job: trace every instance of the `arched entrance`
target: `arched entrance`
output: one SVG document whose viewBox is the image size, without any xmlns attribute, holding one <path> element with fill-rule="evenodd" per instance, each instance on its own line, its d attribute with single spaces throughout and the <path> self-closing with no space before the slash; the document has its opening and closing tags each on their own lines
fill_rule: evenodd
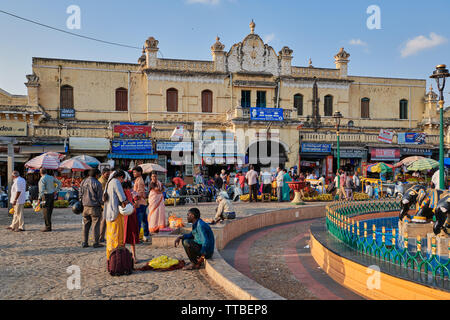
<svg viewBox="0 0 450 320">
<path fill-rule="evenodd" d="M 288 160 L 286 146 L 285 148 L 284 144 L 278 141 L 266 140 L 260 140 L 251 143 L 246 151 L 246 163 L 251 164 L 255 167 L 255 170 L 260 171 L 261 168 L 274 168 L 279 167 L 283 168 Z"/>
</svg>

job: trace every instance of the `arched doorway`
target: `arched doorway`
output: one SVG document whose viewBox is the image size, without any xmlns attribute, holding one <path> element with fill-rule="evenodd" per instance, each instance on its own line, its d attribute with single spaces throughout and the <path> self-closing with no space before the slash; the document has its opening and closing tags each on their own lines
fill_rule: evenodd
<svg viewBox="0 0 450 320">
<path fill-rule="evenodd" d="M 251 164 L 255 167 L 255 170 L 259 171 L 263 168 L 271 168 L 276 169 L 276 167 L 284 168 L 286 163 L 288 160 L 286 147 L 282 143 L 278 141 L 266 140 L 259 140 L 261 141 L 256 141 L 250 144 L 246 151 L 246 163 Z"/>
</svg>

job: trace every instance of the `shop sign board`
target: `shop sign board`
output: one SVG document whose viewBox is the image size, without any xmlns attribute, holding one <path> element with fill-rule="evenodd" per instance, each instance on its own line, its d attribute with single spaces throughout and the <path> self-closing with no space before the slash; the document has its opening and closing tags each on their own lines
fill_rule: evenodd
<svg viewBox="0 0 450 320">
<path fill-rule="evenodd" d="M 27 136 L 27 124 L 26 122 L 16 121 L 0 121 L 0 136 L 17 137 L 23 137 Z"/>
<path fill-rule="evenodd" d="M 409 155 L 430 156 L 432 155 L 432 150 L 430 149 L 412 148 L 407 147 L 403 147 L 402 149 L 401 147 L 401 154 L 404 155 Z"/>
<path fill-rule="evenodd" d="M 153 153 L 152 142 L 151 140 L 113 140 L 112 143 L 112 152 L 115 153 L 144 153 L 151 154 Z"/>
<path fill-rule="evenodd" d="M 328 179 L 332 179 L 333 175 L 333 156 L 327 156 L 326 159 L 326 176 Z"/>
<path fill-rule="evenodd" d="M 400 149 L 396 149 L 392 148 L 393 149 L 379 148 L 372 148 L 371 151 L 371 160 L 374 161 L 398 161 L 400 158 Z"/>
<path fill-rule="evenodd" d="M 367 152 L 366 150 L 356 149 L 340 149 L 340 158 L 345 158 L 349 159 L 354 158 L 366 158 L 367 154 Z M 334 156 L 337 157 L 337 149 L 334 149 Z"/>
<path fill-rule="evenodd" d="M 122 125 L 118 125 L 114 126 L 114 137 L 117 138 L 126 138 L 131 139 L 135 138 L 142 139 L 150 138 L 151 134 L 151 126 L 138 125 L 128 124 L 120 124 Z"/>
<path fill-rule="evenodd" d="M 301 146 L 301 152 L 308 153 L 330 153 L 331 151 L 331 144 L 313 143 L 302 143 Z"/>
<path fill-rule="evenodd" d="M 250 109 L 250 116 L 251 120 L 264 121 L 282 121 L 284 120 L 283 113 L 283 109 L 279 108 L 263 108 L 253 107 L 251 108 Z"/>
<path fill-rule="evenodd" d="M 398 133 L 398 144 L 415 144 L 420 145 L 425 143 L 426 137 L 426 133 Z"/>
<path fill-rule="evenodd" d="M 191 142 L 184 142 L 164 141 L 158 141 L 156 144 L 156 151 L 167 152 L 177 151 L 182 152 L 192 152 L 193 150 L 193 143 Z"/>
</svg>

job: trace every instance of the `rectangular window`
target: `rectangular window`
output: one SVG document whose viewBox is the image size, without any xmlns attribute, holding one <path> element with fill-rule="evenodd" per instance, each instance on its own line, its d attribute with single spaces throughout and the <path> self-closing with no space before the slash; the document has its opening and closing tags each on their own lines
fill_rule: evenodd
<svg viewBox="0 0 450 320">
<path fill-rule="evenodd" d="M 257 96 L 256 107 L 265 108 L 266 106 L 266 91 L 257 91 Z"/>
<path fill-rule="evenodd" d="M 247 90 L 242 90 L 241 93 L 241 107 L 246 108 L 250 108 L 251 104 L 251 91 Z"/>
</svg>

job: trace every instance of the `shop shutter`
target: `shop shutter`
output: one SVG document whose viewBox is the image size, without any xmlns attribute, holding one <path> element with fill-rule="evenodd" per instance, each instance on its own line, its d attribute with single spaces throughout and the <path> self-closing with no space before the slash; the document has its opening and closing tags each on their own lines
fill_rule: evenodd
<svg viewBox="0 0 450 320">
<path fill-rule="evenodd" d="M 127 89 L 123 88 L 118 88 L 116 91 L 116 111 L 128 111 L 128 104 Z"/>
<path fill-rule="evenodd" d="M 178 91 L 175 89 L 172 88 L 167 90 L 167 111 L 170 112 L 178 112 Z"/>
<path fill-rule="evenodd" d="M 212 92 L 209 90 L 204 90 L 202 93 L 202 112 L 211 113 L 212 111 Z"/>
</svg>

